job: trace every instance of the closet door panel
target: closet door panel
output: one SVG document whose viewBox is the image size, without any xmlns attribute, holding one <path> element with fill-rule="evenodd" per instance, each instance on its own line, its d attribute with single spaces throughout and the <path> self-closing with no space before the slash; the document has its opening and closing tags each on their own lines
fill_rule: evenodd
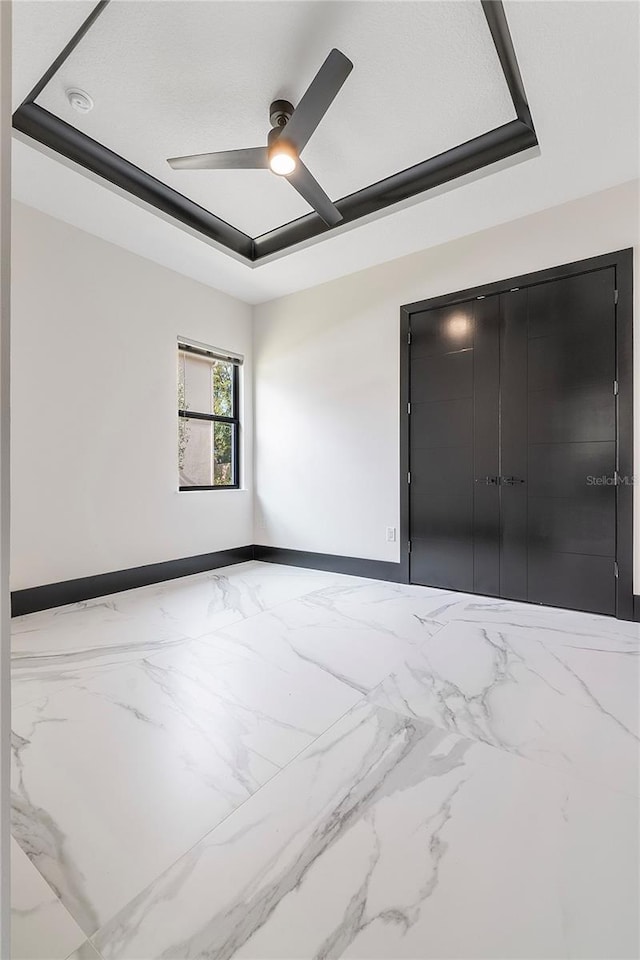
<svg viewBox="0 0 640 960">
<path fill-rule="evenodd" d="M 616 443 L 615 350 L 614 270 L 607 269 L 530 287 L 528 293 L 528 332 L 527 403 L 529 479 L 528 484 L 528 600 L 609 614 L 615 614 L 616 489 L 609 481 L 614 476 Z"/>
<path fill-rule="evenodd" d="M 566 553 L 549 554 L 545 549 L 539 552 L 532 550 L 529 557 L 529 580 L 530 600 L 543 604 L 597 613 L 606 613 L 613 614 L 615 610 L 615 581 L 611 573 L 612 561 L 606 558 Z"/>
<path fill-rule="evenodd" d="M 412 398 L 411 407 L 411 444 L 412 458 L 415 450 L 445 448 L 453 446 L 467 446 L 471 449 L 473 442 L 473 402 L 471 397 L 463 399 L 417 403 Z"/>
<path fill-rule="evenodd" d="M 410 435 L 410 532 L 411 546 L 410 565 L 412 582 L 468 591 L 473 590 L 473 435 L 474 413 L 474 306 L 470 303 L 413 315 L 411 322 L 410 375 L 411 397 Z"/>
<path fill-rule="evenodd" d="M 600 329 L 603 317 L 610 314 L 613 302 L 612 293 L 614 286 L 614 268 L 607 269 L 581 274 L 528 287 L 530 297 L 529 338 L 554 336 L 562 330 L 575 345 L 583 334 L 590 328 Z"/>
<path fill-rule="evenodd" d="M 541 549 L 553 552 L 602 556 L 615 556 L 615 493 L 602 487 L 588 499 L 549 497 L 528 497 L 528 529 L 530 550 Z"/>
<path fill-rule="evenodd" d="M 473 349 L 465 350 L 440 356 L 412 359 L 412 383 L 416 386 L 412 392 L 412 400 L 416 403 L 457 399 L 470 397 L 473 383 Z"/>
<path fill-rule="evenodd" d="M 592 327 L 587 327 L 587 336 L 569 335 L 569 332 L 529 338 L 528 355 L 528 365 L 529 387 L 530 391 L 544 391 L 552 395 L 567 395 L 576 390 L 582 390 L 586 384 L 598 384 L 603 377 L 608 376 L 615 363 L 615 344 L 613 340 L 603 344 L 601 338 L 592 336 Z M 571 344 L 571 351 L 566 351 L 567 339 Z"/>
<path fill-rule="evenodd" d="M 414 538 L 412 542 L 411 565 L 411 582 L 425 585 L 472 592 L 473 574 L 473 555 L 467 541 L 467 533 L 472 520 L 471 515 L 467 517 L 465 523 L 459 514 L 455 513 L 455 521 L 460 527 L 460 536 L 456 537 L 451 527 L 435 529 L 427 539 Z"/>
<path fill-rule="evenodd" d="M 599 490 L 614 478 L 616 459 L 616 444 L 612 441 L 607 442 L 583 442 L 575 444 L 536 444 L 535 455 L 529 463 L 528 484 L 530 497 L 570 497 L 585 481 Z M 609 485 L 608 490 L 614 489 Z"/>
<path fill-rule="evenodd" d="M 527 415 L 527 318 L 528 290 L 524 289 L 501 295 L 500 388 L 501 395 L 500 410 L 501 475 L 500 499 L 501 521 L 500 592 L 503 597 L 522 600 L 528 600 L 527 510 L 528 450 Z"/>
<path fill-rule="evenodd" d="M 473 560 L 473 589 L 477 594 L 500 595 L 500 491 L 498 483 L 499 473 L 500 331 L 500 297 L 496 296 L 475 301 L 474 365 L 475 369 L 474 383 L 473 506 Z"/>
<path fill-rule="evenodd" d="M 411 361 L 430 356 L 445 356 L 453 350 L 473 349 L 474 341 L 474 326 L 470 319 L 469 311 L 473 301 L 460 305 L 446 306 L 412 314 L 411 319 Z"/>
<path fill-rule="evenodd" d="M 411 464 L 412 484 L 421 491 L 421 496 L 415 498 L 417 510 L 423 503 L 427 505 L 434 498 L 444 499 L 450 497 L 462 499 L 467 498 L 471 503 L 471 492 L 468 479 L 473 467 L 472 460 L 473 451 L 470 445 L 459 445 L 435 449 L 415 449 Z M 413 520 L 416 521 L 418 515 L 414 515 Z"/>
<path fill-rule="evenodd" d="M 586 385 L 583 391 L 576 389 L 573 393 L 564 395 L 554 394 L 544 391 L 530 391 L 528 401 L 529 436 L 531 444 L 558 443 L 584 443 L 592 441 L 605 442 L 615 437 L 615 407 L 612 394 L 613 375 L 609 375 L 591 389 Z"/>
</svg>

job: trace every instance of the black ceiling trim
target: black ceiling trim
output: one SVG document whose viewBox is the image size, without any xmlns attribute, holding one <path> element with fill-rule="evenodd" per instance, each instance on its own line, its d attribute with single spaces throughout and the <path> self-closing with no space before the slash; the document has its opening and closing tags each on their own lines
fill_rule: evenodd
<svg viewBox="0 0 640 960">
<path fill-rule="evenodd" d="M 336 229 L 328 227 L 315 212 L 279 227 L 254 239 L 215 215 L 35 103 L 38 96 L 111 1 L 100 1 L 14 114 L 14 128 L 163 212 L 253 265 L 268 257 Z M 343 218 L 337 226 L 353 222 L 492 164 L 516 155 L 538 144 L 515 52 L 501 0 L 480 0 L 513 103 L 517 119 L 336 201 Z"/>
<path fill-rule="evenodd" d="M 494 0 L 481 0 L 483 11 L 489 27 L 496 50 L 518 119 L 524 123 L 534 132 L 533 123 L 519 67 L 507 22 L 503 4 Z"/>
<path fill-rule="evenodd" d="M 335 203 L 343 217 L 342 224 L 350 223 L 419 194 L 478 170 L 488 165 L 515 155 L 537 144 L 535 133 L 519 120 L 514 120 L 474 139 L 354 193 Z M 254 242 L 257 260 L 324 233 L 330 229 L 314 214 L 289 223 L 257 238 Z"/>
<path fill-rule="evenodd" d="M 24 105 L 14 114 L 13 121 L 14 128 L 34 139 L 149 204 L 208 238 L 250 261 L 255 258 L 254 243 L 253 239 L 189 199 L 33 102 Z"/>
</svg>

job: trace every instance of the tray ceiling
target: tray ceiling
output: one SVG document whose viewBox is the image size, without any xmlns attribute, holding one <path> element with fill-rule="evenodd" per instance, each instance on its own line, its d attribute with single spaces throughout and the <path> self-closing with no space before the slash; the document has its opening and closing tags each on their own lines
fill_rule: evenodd
<svg viewBox="0 0 640 960">
<path fill-rule="evenodd" d="M 424 192 L 402 207 L 389 207 L 383 216 L 360 220 L 268 259 L 250 265 L 189 231 L 176 219 L 161 215 L 156 207 L 139 203 L 123 191 L 18 132 L 14 143 L 13 192 L 18 200 L 131 251 L 255 304 L 431 247 L 612 187 L 637 177 L 639 133 L 638 4 L 623 2 L 505 2 L 506 14 L 541 147 L 538 157 L 503 168 L 487 167 L 471 182 L 453 181 L 442 190 Z M 14 5 L 14 109 L 18 106 L 93 8 L 92 0 L 21 0 Z M 594 202 L 594 215 L 605 225 L 614 223 L 623 194 L 615 191 Z M 479 248 L 470 240 L 467 248 L 480 280 L 493 278 L 490 264 L 478 259 Z M 585 218 L 583 256 L 594 254 L 591 223 Z M 408 260 L 406 270 L 413 278 L 416 300 L 422 295 L 414 261 Z M 443 246 L 442 292 L 447 291 L 447 261 Z M 632 190 L 623 202 L 635 207 Z M 621 242 L 611 234 L 611 244 Z"/>
<path fill-rule="evenodd" d="M 305 150 L 304 160 L 332 199 L 337 199 L 514 119 L 514 110 L 480 2 L 244 2 L 116 0 L 110 3 L 35 102 L 252 237 L 309 213 L 309 207 L 286 182 L 267 171 L 173 171 L 166 165 L 166 157 L 265 144 L 270 101 L 282 97 L 297 103 L 331 48 L 338 47 L 354 62 L 354 70 Z M 66 89 L 77 86 L 90 94 L 96 104 L 91 113 L 79 114 L 67 103 Z"/>
</svg>

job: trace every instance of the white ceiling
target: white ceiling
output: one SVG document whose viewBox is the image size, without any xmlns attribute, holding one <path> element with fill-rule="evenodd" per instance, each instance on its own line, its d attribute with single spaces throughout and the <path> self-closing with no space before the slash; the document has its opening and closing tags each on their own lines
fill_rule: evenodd
<svg viewBox="0 0 640 960">
<path fill-rule="evenodd" d="M 91 38 L 93 54 L 81 54 L 93 32 L 79 46 L 77 65 L 72 61 L 41 103 L 71 121 L 60 98 L 65 85 L 81 85 L 96 98 L 96 109 L 84 118 L 74 114 L 75 124 L 157 175 L 153 157 L 254 144 L 267 125 L 267 104 L 277 95 L 297 100 L 331 46 L 339 46 L 356 66 L 304 155 L 335 196 L 474 134 L 511 117 L 478 3 L 393 2 L 247 2 L 210 0 L 115 0 L 111 27 L 103 14 L 105 33 Z M 283 258 L 251 268 L 30 145 L 15 142 L 14 195 L 22 201 L 250 302 L 260 302 L 638 177 L 638 3 L 522 0 L 505 6 L 541 146 L 540 156 L 376 219 L 342 230 Z M 235 172 L 188 173 L 190 195 L 240 227 L 255 232 L 304 212 L 293 192 L 268 173 Z M 17 0 L 14 18 L 14 101 L 18 104 L 94 5 L 83 0 Z M 211 96 L 211 85 L 224 87 L 223 96 Z M 210 129 L 199 130 L 210 107 Z M 214 42 L 221 58 L 212 67 Z M 208 183 L 199 176 L 226 179 Z M 391 117 L 393 136 L 383 119 Z M 367 144 L 367 157 L 357 150 Z"/>
<path fill-rule="evenodd" d="M 332 47 L 337 46 L 354 62 L 354 69 L 305 151 L 304 160 L 334 200 L 514 119 L 514 111 L 480 2 L 467 2 L 317 2 L 293 0 L 265 2 L 144 2 L 115 0 L 106 9 L 36 102 L 253 237 L 309 212 L 310 208 L 286 182 L 267 171 L 172 171 L 165 162 L 168 156 L 265 145 L 269 126 L 269 105 L 276 97 L 297 103 Z M 88 91 L 96 105 L 91 113 L 80 114 L 68 104 L 65 92 L 72 86 Z"/>
</svg>

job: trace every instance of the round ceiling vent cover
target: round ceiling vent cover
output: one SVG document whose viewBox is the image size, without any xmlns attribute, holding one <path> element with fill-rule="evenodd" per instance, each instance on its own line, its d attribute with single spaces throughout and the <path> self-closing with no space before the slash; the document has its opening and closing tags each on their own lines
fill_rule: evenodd
<svg viewBox="0 0 640 960">
<path fill-rule="evenodd" d="M 85 92 L 77 88 L 71 88 L 66 91 L 67 99 L 72 108 L 81 113 L 86 113 L 92 110 L 94 104 L 92 98 Z"/>
</svg>

